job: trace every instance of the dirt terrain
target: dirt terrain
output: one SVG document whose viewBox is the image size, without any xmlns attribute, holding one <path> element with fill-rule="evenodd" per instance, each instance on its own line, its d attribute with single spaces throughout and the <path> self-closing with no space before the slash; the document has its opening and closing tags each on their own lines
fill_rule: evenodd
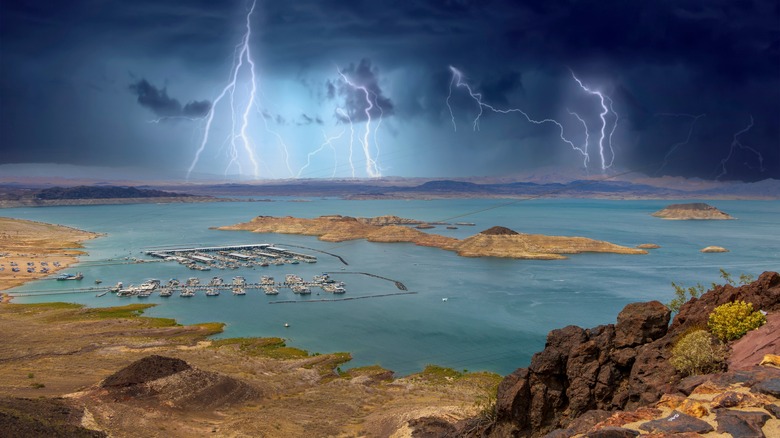
<svg viewBox="0 0 780 438">
<path fill-rule="evenodd" d="M 385 436 L 410 436 L 407 420 L 433 415 L 456 420 L 476 414 L 478 407 L 476 402 L 495 389 L 500 376 L 484 373 L 461 374 L 452 370 L 430 367 L 416 375 L 393 379 L 391 372 L 377 367 L 339 371 L 350 356 L 345 353 L 314 355 L 286 346 L 282 339 L 245 339 L 210 341 L 206 337 L 221 330 L 222 325 L 217 323 L 181 327 L 171 320 L 140 317 L 146 304 L 104 309 L 88 309 L 72 304 L 0 304 L 0 330 L 10 342 L 0 343 L 0 396 L 6 397 L 0 407 L 0 421 L 12 406 L 29 403 L 19 399 L 62 398 L 77 410 L 83 408 L 82 425 L 118 437 L 145 436 Z M 115 388 L 134 382 L 130 370 L 116 378 L 116 373 L 131 364 L 151 355 L 180 359 L 187 363 L 172 375 L 154 374 L 144 390 L 120 391 Z M 153 370 L 150 365 L 138 368 Z"/>
</svg>

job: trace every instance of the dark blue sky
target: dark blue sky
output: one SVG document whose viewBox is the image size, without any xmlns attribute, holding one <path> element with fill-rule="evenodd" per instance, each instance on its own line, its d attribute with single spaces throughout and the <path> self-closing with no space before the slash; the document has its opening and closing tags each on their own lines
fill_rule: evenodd
<svg viewBox="0 0 780 438">
<path fill-rule="evenodd" d="M 631 170 L 654 176 L 671 175 L 726 180 L 780 178 L 780 3 L 775 0 L 607 1 L 559 1 L 547 2 L 411 0 L 387 7 L 370 0 L 270 0 L 244 1 L 88 0 L 27 2 L 3 0 L 0 9 L 0 164 L 51 163 L 78 165 L 80 170 L 114 168 L 179 178 L 213 176 L 251 178 L 405 176 L 474 176 L 523 174 L 542 168 L 576 173 L 605 174 Z M 248 14 L 251 33 L 242 53 Z"/>
</svg>

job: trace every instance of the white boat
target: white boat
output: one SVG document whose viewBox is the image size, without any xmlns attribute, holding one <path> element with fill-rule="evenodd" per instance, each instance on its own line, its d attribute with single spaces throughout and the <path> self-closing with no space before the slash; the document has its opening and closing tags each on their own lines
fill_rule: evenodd
<svg viewBox="0 0 780 438">
<path fill-rule="evenodd" d="M 205 295 L 208 296 L 219 296 L 220 294 L 219 290 L 215 289 L 207 289 Z"/>
<path fill-rule="evenodd" d="M 311 291 L 309 287 L 300 284 L 296 284 L 292 286 L 291 287 L 292 291 L 297 294 L 304 295 L 311 294 Z"/>
<path fill-rule="evenodd" d="M 233 295 L 246 295 L 246 292 L 244 288 L 239 286 L 235 286 L 232 291 Z"/>
<path fill-rule="evenodd" d="M 272 286 L 263 286 L 264 293 L 267 295 L 278 295 L 279 293 L 278 289 Z"/>
<path fill-rule="evenodd" d="M 195 294 L 194 290 L 190 288 L 184 288 L 180 294 L 180 297 L 193 297 Z"/>
</svg>

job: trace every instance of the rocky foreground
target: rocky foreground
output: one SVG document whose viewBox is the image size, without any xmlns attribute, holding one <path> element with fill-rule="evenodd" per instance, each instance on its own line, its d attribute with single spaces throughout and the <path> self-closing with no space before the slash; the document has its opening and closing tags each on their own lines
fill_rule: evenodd
<svg viewBox="0 0 780 438">
<path fill-rule="evenodd" d="M 705 203 L 687 203 L 685 204 L 672 204 L 663 209 L 652 214 L 652 216 L 658 217 L 669 220 L 732 220 L 735 218 L 721 211 L 716 208 Z"/>
<path fill-rule="evenodd" d="M 572 326 L 550 332 L 544 350 L 534 355 L 528 368 L 521 368 L 505 377 L 499 386 L 494 416 L 489 422 L 483 417 L 456 424 L 443 425 L 435 420 L 419 422 L 421 432 L 432 426 L 442 433 L 427 436 L 550 437 L 628 437 L 650 434 L 655 437 L 678 436 L 697 436 L 713 432 L 711 436 L 764 437 L 780 437 L 780 369 L 769 364 L 759 365 L 765 355 L 780 353 L 780 274 L 766 271 L 756 282 L 738 287 L 729 285 L 719 286 L 683 305 L 670 326 L 670 310 L 658 301 L 628 304 L 619 314 L 616 323 L 588 329 Z M 721 373 L 683 378 L 670 363 L 671 347 L 679 337 L 693 329 L 706 326 L 708 316 L 716 306 L 741 299 L 768 313 L 769 323 L 731 344 L 728 370 Z"/>
<path fill-rule="evenodd" d="M 463 257 L 500 257 L 522 259 L 566 259 L 565 254 L 574 254 L 586 252 L 629 254 L 648 254 L 644 250 L 622 246 L 607 242 L 582 237 L 552 236 L 519 233 L 504 227 L 494 227 L 462 240 L 431 233 L 427 233 L 406 226 L 412 224 L 421 224 L 417 221 L 391 216 L 383 216 L 372 218 L 359 218 L 337 215 L 329 215 L 312 219 L 288 217 L 257 216 L 248 222 L 217 228 L 221 230 L 241 230 L 264 233 L 296 234 L 318 236 L 320 240 L 334 242 L 363 239 L 373 242 L 395 243 L 400 242 L 433 247 L 455 252 Z"/>
</svg>

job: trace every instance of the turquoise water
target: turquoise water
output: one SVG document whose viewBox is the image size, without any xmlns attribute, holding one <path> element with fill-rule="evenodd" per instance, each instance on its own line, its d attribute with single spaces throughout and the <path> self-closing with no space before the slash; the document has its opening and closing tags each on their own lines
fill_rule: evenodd
<svg viewBox="0 0 780 438">
<path fill-rule="evenodd" d="M 780 201 L 707 201 L 739 219 L 734 221 L 665 221 L 649 215 L 671 201 L 539 200 L 511 203 L 501 200 L 365 201 L 314 199 L 303 203 L 278 198 L 275 202 L 188 204 L 159 204 L 5 209 L 3 216 L 58 223 L 108 235 L 85 243 L 89 254 L 66 272 L 84 272 L 84 282 L 66 282 L 66 287 L 92 286 L 93 279 L 102 279 L 104 285 L 140 283 L 146 279 L 233 277 L 238 274 L 256 282 L 261 274 L 279 277 L 292 272 L 307 278 L 324 271 L 358 271 L 374 273 L 400 281 L 417 294 L 325 303 L 268 304 L 275 300 L 312 300 L 329 296 L 301 298 L 284 289 L 276 299 L 251 290 L 244 298 L 227 294 L 211 299 L 200 294 L 192 299 L 150 297 L 147 302 L 160 304 L 146 313 L 151 316 L 172 317 L 183 323 L 218 321 L 228 323 L 222 337 L 251 336 L 278 336 L 288 339 L 290 345 L 316 352 L 350 351 L 355 357 L 349 366 L 378 364 L 402 374 L 418 371 L 430 362 L 459 369 L 495 371 L 504 374 L 529 363 L 531 355 L 543 347 L 547 331 L 572 324 L 588 327 L 612 322 L 626 303 L 656 299 L 666 303 L 674 296 L 670 281 L 688 285 L 720 281 L 719 269 L 756 276 L 766 270 L 780 270 Z M 258 215 L 313 217 L 326 214 L 369 216 L 388 214 L 436 222 L 478 210 L 482 212 L 451 220 L 477 223 L 450 231 L 441 226 L 429 231 L 463 238 L 498 224 L 521 232 L 584 236 L 630 246 L 652 242 L 662 246 L 646 255 L 579 254 L 562 261 L 533 261 L 459 257 L 451 252 L 405 244 L 382 244 L 363 241 L 327 243 L 308 236 L 270 235 L 212 230 L 208 227 L 244 222 Z M 345 267 L 335 258 L 320 254 L 318 263 L 223 271 L 196 272 L 172 263 L 123 264 L 124 257 L 143 257 L 142 250 L 157 246 L 217 245 L 261 242 L 312 247 L 342 255 L 350 264 Z M 347 283 L 347 297 L 399 292 L 392 283 L 362 276 L 342 274 L 333 276 Z M 138 298 L 97 297 L 92 293 L 17 298 L 15 302 L 69 301 L 96 307 L 138 302 Z M 40 280 L 9 291 L 13 293 L 43 292 L 64 287 L 63 282 Z M 729 253 L 703 254 L 698 251 L 709 244 L 727 247 Z"/>
</svg>

